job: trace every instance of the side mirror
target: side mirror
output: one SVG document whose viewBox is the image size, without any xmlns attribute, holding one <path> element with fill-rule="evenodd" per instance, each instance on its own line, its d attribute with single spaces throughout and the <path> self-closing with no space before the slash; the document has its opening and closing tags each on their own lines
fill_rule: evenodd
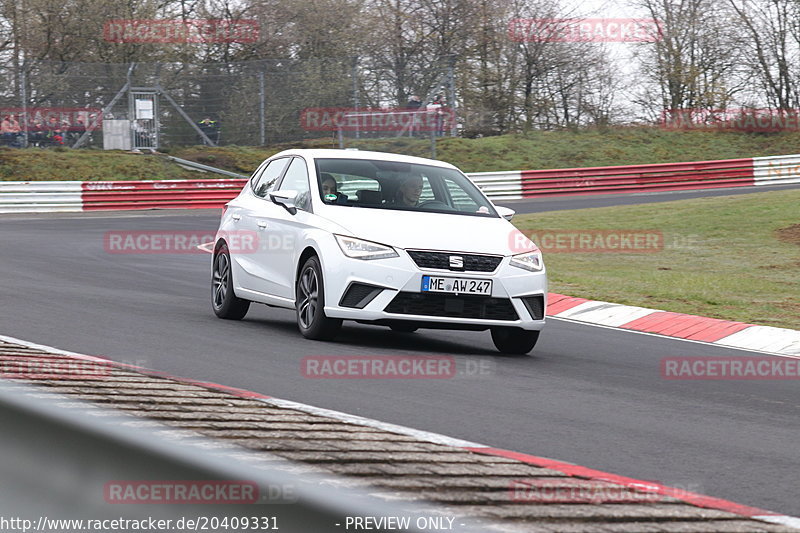
<svg viewBox="0 0 800 533">
<path fill-rule="evenodd" d="M 293 190 L 280 190 L 269 193 L 269 196 L 272 202 L 278 205 L 280 205 L 287 209 L 290 214 L 295 215 L 297 211 L 295 204 L 295 202 L 298 192 Z"/>
<path fill-rule="evenodd" d="M 496 209 L 499 215 L 510 222 L 515 214 L 514 210 L 506 207 L 500 206 L 496 206 Z"/>
</svg>

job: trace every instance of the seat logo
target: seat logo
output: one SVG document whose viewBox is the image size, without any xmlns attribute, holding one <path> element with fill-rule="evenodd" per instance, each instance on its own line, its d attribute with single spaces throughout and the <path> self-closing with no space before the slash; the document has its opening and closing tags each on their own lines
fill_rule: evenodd
<svg viewBox="0 0 800 533">
<path fill-rule="evenodd" d="M 464 260 L 462 256 L 449 256 L 449 264 L 450 268 L 463 268 L 464 266 Z"/>
</svg>

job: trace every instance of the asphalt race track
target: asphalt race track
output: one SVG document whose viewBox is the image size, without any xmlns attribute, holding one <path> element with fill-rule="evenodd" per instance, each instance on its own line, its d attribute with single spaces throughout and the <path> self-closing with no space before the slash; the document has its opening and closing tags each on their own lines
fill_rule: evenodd
<svg viewBox="0 0 800 533">
<path fill-rule="evenodd" d="M 551 319 L 535 351 L 528 357 L 497 356 L 487 332 L 455 332 L 424 330 L 409 335 L 347 322 L 337 342 L 323 343 L 305 340 L 297 332 L 293 312 L 254 305 L 244 322 L 219 321 L 210 310 L 210 254 L 110 254 L 103 250 L 103 234 L 110 230 L 216 230 L 219 211 L 203 211 L 0 216 L 0 273 L 0 333 L 38 343 L 142 365 L 187 377 L 205 380 L 526 453 L 550 457 L 637 478 L 651 480 L 791 515 L 800 515 L 800 459 L 797 454 L 800 437 L 799 396 L 796 381 L 668 381 L 660 378 L 660 358 L 674 356 L 754 355 L 749 352 Z M 453 355 L 466 374 L 450 379 L 393 380 L 307 379 L 301 373 L 301 358 L 313 355 Z M 504 203 L 525 212 L 543 209 L 544 199 Z M 611 202 L 612 197 L 557 200 L 560 206 L 585 207 L 588 201 Z M 666 199 L 686 197 L 684 192 L 637 197 Z M 630 203 L 630 195 L 617 203 Z"/>
</svg>

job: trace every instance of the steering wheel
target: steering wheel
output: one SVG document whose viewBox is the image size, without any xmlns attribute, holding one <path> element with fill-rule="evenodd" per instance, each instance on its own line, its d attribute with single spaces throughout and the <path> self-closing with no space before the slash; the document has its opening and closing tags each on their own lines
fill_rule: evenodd
<svg viewBox="0 0 800 533">
<path fill-rule="evenodd" d="M 434 209 L 450 210 L 451 211 L 456 209 L 443 202 L 438 200 L 429 200 L 422 203 L 417 207 L 421 208 Z"/>
</svg>

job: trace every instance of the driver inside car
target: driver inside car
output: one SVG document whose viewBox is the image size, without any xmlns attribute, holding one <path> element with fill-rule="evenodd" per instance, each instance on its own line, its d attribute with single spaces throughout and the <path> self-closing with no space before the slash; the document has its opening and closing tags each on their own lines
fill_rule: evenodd
<svg viewBox="0 0 800 533">
<path fill-rule="evenodd" d="M 419 200 L 423 187 L 423 177 L 418 174 L 414 174 L 405 178 L 401 183 L 396 192 L 394 198 L 394 204 L 398 206 L 409 207 L 414 207 L 418 206 Z"/>
</svg>

